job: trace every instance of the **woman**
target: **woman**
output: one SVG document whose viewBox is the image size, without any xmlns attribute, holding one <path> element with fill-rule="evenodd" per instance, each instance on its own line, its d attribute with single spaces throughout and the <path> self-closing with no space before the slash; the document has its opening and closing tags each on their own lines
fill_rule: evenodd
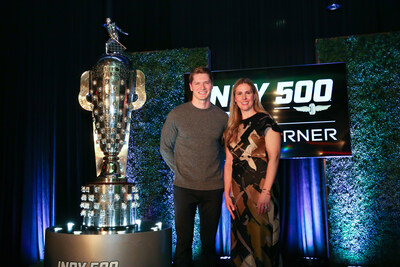
<svg viewBox="0 0 400 267">
<path fill-rule="evenodd" d="M 227 208 L 232 217 L 231 238 L 231 259 L 235 266 L 280 266 L 280 258 L 278 250 L 279 226 L 278 199 L 278 188 L 275 178 L 280 157 L 281 139 L 281 132 L 276 123 L 261 105 L 256 88 L 251 80 L 247 78 L 241 78 L 234 85 L 231 96 L 230 115 L 224 136 L 226 151 L 226 158 L 224 176 L 224 194 Z"/>
</svg>

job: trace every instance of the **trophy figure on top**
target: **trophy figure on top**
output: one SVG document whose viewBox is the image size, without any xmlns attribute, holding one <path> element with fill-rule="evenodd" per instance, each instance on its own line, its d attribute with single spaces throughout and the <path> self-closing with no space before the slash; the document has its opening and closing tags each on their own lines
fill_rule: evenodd
<svg viewBox="0 0 400 267">
<path fill-rule="evenodd" d="M 119 42 L 119 37 L 118 32 L 120 32 L 123 34 L 127 35 L 129 34 L 123 31 L 113 22 L 112 22 L 110 18 L 106 18 L 106 23 L 102 26 L 106 27 L 110 37 L 106 43 L 105 47 L 106 53 L 107 54 L 122 53 L 126 48 L 123 44 Z"/>
</svg>

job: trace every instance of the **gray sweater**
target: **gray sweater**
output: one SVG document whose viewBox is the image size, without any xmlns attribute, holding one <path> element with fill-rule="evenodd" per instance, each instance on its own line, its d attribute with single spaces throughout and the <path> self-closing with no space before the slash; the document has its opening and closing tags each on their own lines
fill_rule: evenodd
<svg viewBox="0 0 400 267">
<path fill-rule="evenodd" d="M 219 108 L 211 104 L 210 108 L 206 109 L 197 109 L 190 101 L 175 108 L 169 113 L 162 129 L 160 147 L 161 154 L 167 164 L 172 170 L 175 176 L 174 185 L 185 188 L 199 190 L 213 190 L 223 188 L 223 163 L 225 154 L 222 139 L 222 134 L 226 126 L 228 117 L 226 113 Z"/>
</svg>

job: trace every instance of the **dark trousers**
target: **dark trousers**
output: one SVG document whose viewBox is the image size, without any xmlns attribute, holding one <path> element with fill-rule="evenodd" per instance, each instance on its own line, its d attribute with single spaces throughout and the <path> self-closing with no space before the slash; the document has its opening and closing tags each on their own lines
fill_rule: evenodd
<svg viewBox="0 0 400 267">
<path fill-rule="evenodd" d="M 183 266 L 184 267 L 192 266 L 192 247 L 194 224 L 196 209 L 198 206 L 200 221 L 201 256 L 201 266 L 216 266 L 216 257 L 215 239 L 221 212 L 222 198 L 223 189 L 213 190 L 193 190 L 174 186 L 175 220 L 175 224 L 177 239 L 175 254 L 175 266 L 179 267 Z"/>
</svg>

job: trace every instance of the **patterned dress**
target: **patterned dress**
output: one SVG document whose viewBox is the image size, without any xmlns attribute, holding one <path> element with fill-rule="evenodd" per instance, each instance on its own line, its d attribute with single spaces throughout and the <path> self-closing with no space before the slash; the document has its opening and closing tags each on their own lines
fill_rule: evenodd
<svg viewBox="0 0 400 267">
<path fill-rule="evenodd" d="M 281 131 L 275 121 L 268 114 L 258 113 L 242 121 L 239 127 L 237 142 L 231 142 L 229 148 L 233 156 L 232 173 L 232 194 L 233 202 L 236 206 L 235 213 L 235 218 L 231 223 L 231 259 L 235 266 L 280 266 L 281 262 L 278 249 L 279 227 L 278 185 L 276 179 L 271 189 L 271 195 L 270 208 L 269 212 L 261 215 L 257 214 L 257 201 L 264 183 L 266 174 L 268 158 L 265 146 L 265 135 L 268 130 Z"/>
</svg>

